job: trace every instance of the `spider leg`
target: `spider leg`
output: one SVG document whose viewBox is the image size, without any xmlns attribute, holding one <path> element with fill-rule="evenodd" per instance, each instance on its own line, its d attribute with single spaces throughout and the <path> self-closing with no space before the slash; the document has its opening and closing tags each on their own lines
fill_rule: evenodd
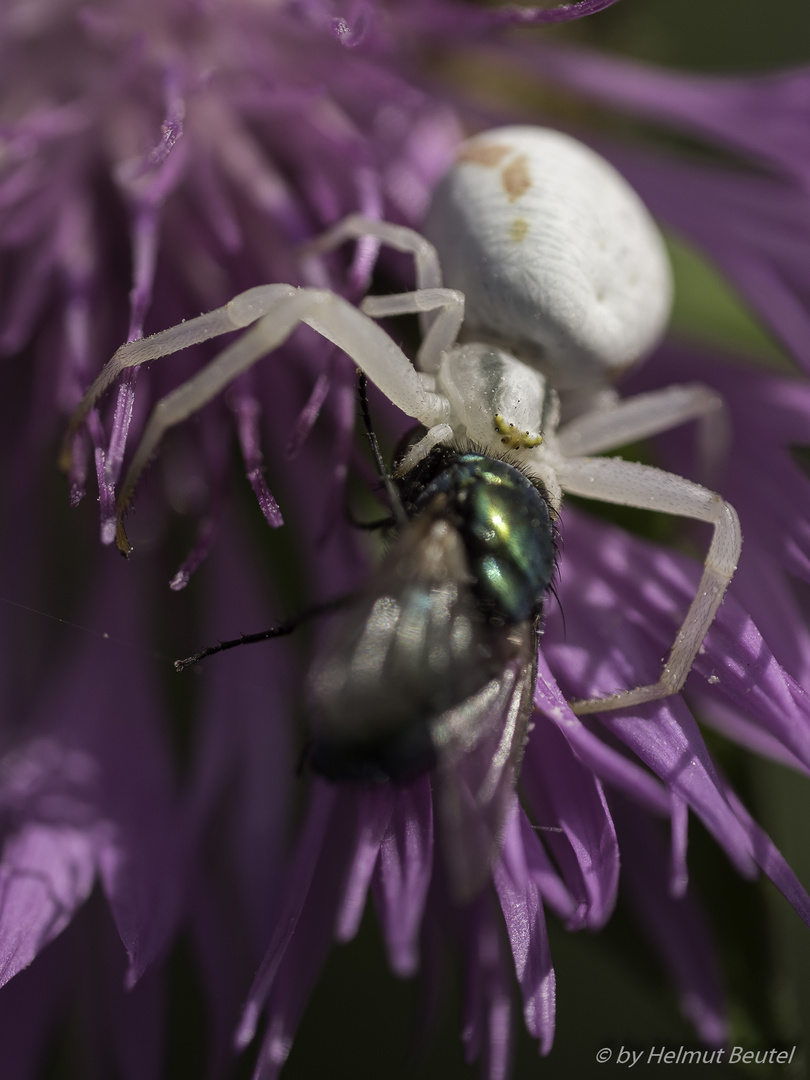
<svg viewBox="0 0 810 1080">
<path fill-rule="evenodd" d="M 416 292 L 441 290 L 443 283 L 441 268 L 436 247 L 414 229 L 354 214 L 345 218 L 304 248 L 305 253 L 322 253 L 333 249 L 348 240 L 355 240 L 367 236 L 374 237 L 390 248 L 414 256 Z M 437 316 L 429 317 L 427 313 L 436 310 L 436 306 L 430 307 L 405 307 L 383 312 L 381 308 L 375 317 L 381 317 L 386 314 L 419 313 L 423 342 L 417 361 L 418 367 L 425 371 L 433 371 L 437 369 L 441 351 L 455 343 L 463 312 L 463 306 L 457 324 L 451 311 L 444 311 Z M 431 332 L 445 317 L 445 326 L 437 331 L 435 340 Z M 364 307 L 368 315 L 373 313 Z"/>
<path fill-rule="evenodd" d="M 437 250 L 429 241 L 413 229 L 365 217 L 359 213 L 348 216 L 313 241 L 304 246 L 305 253 L 321 253 L 334 249 L 348 240 L 355 240 L 367 236 L 374 237 L 389 247 L 414 257 L 417 289 L 441 288 L 442 276 Z"/>
<path fill-rule="evenodd" d="M 580 457 L 592 454 L 600 454 L 671 429 L 692 420 L 699 422 L 699 455 L 702 468 L 700 479 L 714 482 L 726 455 L 730 438 L 729 424 L 725 403 L 719 395 L 708 387 L 695 383 L 674 386 L 620 400 L 609 406 L 586 412 L 561 426 L 557 432 L 558 447 L 566 457 Z"/>
<path fill-rule="evenodd" d="M 400 478 L 404 476 L 422 460 L 439 444 L 452 444 L 454 439 L 454 431 L 450 425 L 443 423 L 431 427 L 423 437 L 411 447 L 402 459 L 397 464 L 394 474 L 394 478 Z"/>
<path fill-rule="evenodd" d="M 156 450 L 167 430 L 186 419 L 214 398 L 222 389 L 266 354 L 282 344 L 299 323 L 306 323 L 348 354 L 390 400 L 404 412 L 430 427 L 445 420 L 450 407 L 444 398 L 429 391 L 407 357 L 381 328 L 347 301 L 327 290 L 273 286 L 273 303 L 265 303 L 256 323 L 193 377 L 158 402 L 150 417 L 119 493 L 116 505 L 117 530 L 116 543 L 125 555 L 131 549 L 121 524 L 141 472 Z M 156 354 L 153 349 L 145 348 L 143 356 L 132 363 L 142 363 Z M 137 345 L 145 345 L 165 336 L 159 334 Z M 157 355 L 176 350 L 168 347 L 158 351 Z"/>
<path fill-rule="evenodd" d="M 678 692 L 682 687 L 737 566 L 742 540 L 739 521 L 735 510 L 718 495 L 690 481 L 648 466 L 615 458 L 575 458 L 559 463 L 559 479 L 564 492 L 602 501 L 669 513 L 710 523 L 714 529 L 702 576 L 690 608 L 678 632 L 659 680 L 655 683 L 612 694 L 606 697 L 578 700 L 571 703 L 572 710 L 578 714 L 607 711 L 656 700 Z"/>
<path fill-rule="evenodd" d="M 65 472 L 69 469 L 73 436 L 101 396 L 124 370 L 179 351 L 214 337 L 246 327 L 255 322 L 286 298 L 294 296 L 297 290 L 292 286 L 284 284 L 272 284 L 253 288 L 236 296 L 224 306 L 145 338 L 128 342 L 120 347 L 98 375 L 71 416 L 63 441 L 59 465 Z"/>
<path fill-rule="evenodd" d="M 464 316 L 464 294 L 456 290 L 440 288 L 430 288 L 407 293 L 366 297 L 360 305 L 360 310 L 371 317 L 376 318 L 415 313 L 439 312 L 423 334 L 423 340 L 417 353 L 416 364 L 420 370 L 431 373 L 438 371 L 442 355 L 456 343 Z"/>
</svg>

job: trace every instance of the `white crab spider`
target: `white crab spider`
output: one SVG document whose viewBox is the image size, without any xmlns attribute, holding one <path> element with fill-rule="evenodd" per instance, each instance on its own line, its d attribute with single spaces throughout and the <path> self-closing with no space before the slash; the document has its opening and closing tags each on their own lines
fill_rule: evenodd
<svg viewBox="0 0 810 1080">
<path fill-rule="evenodd" d="M 468 140 L 436 194 L 425 226 L 434 243 L 410 229 L 352 215 L 320 238 L 310 249 L 322 252 L 365 235 L 415 257 L 416 291 L 364 300 L 359 309 L 329 290 L 274 284 L 251 288 L 216 310 L 120 348 L 93 383 L 71 420 L 68 440 L 102 393 L 125 370 L 235 329 L 251 328 L 193 377 L 156 404 L 116 501 L 119 548 L 130 551 L 121 522 L 139 477 L 167 430 L 199 410 L 241 373 L 283 342 L 303 321 L 347 353 L 393 403 L 428 429 L 399 468 L 405 471 L 438 444 L 466 437 L 496 456 L 506 444 L 528 473 L 543 482 L 555 513 L 564 493 L 706 521 L 714 530 L 699 586 L 657 683 L 570 703 L 576 714 L 610 710 L 663 698 L 680 690 L 736 568 L 742 542 L 737 514 L 720 496 L 686 479 L 635 462 L 592 456 L 716 412 L 722 405 L 715 393 L 697 384 L 671 387 L 621 401 L 607 388 L 610 380 L 643 357 L 657 343 L 668 317 L 671 289 L 668 265 L 658 232 L 635 193 L 604 160 L 568 136 L 539 128 L 504 128 Z M 414 364 L 372 319 L 419 312 L 424 336 Z M 571 416 L 561 427 L 558 389 Z M 458 288 L 443 287 L 443 269 Z"/>
</svg>

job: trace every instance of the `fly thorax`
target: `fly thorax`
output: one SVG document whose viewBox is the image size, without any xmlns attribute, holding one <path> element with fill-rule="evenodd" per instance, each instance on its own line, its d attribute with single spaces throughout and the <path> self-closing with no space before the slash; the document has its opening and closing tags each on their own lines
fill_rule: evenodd
<svg viewBox="0 0 810 1080">
<path fill-rule="evenodd" d="M 546 494 L 515 466 L 499 458 L 491 458 L 476 452 L 459 453 L 446 448 L 437 448 L 419 471 L 421 480 L 426 480 L 433 464 L 439 468 L 426 483 L 417 482 L 418 494 L 407 489 L 403 493 L 405 502 L 417 516 L 432 513 L 438 505 L 464 547 L 466 560 L 481 615 L 487 620 L 505 625 L 518 623 L 536 616 L 554 572 L 555 555 L 552 510 Z"/>
</svg>

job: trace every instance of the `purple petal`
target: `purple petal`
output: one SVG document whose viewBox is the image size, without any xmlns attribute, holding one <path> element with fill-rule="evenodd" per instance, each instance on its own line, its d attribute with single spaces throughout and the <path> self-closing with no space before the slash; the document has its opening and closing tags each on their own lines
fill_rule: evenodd
<svg viewBox="0 0 810 1080">
<path fill-rule="evenodd" d="M 115 487 L 121 471 L 126 442 L 126 438 L 132 418 L 135 388 L 138 376 L 138 368 L 133 368 L 124 372 L 118 384 L 118 394 L 109 443 L 106 449 L 96 447 L 96 464 L 99 488 L 99 500 L 101 508 L 101 542 L 108 545 L 114 542 L 116 530 Z"/>
<path fill-rule="evenodd" d="M 519 807 L 521 832 L 523 847 L 523 854 L 530 877 L 537 886 L 540 896 L 547 906 L 568 925 L 575 925 L 578 920 L 577 910 L 579 905 L 567 888 L 557 868 L 543 846 L 539 837 L 548 830 L 533 826 L 529 821 L 523 809 Z"/>
<path fill-rule="evenodd" d="M 538 709 L 559 727 L 577 758 L 600 779 L 615 786 L 629 794 L 636 801 L 654 813 L 668 814 L 669 804 L 666 791 L 654 776 L 592 732 L 571 712 L 549 669 L 541 649 L 538 660 L 538 677 L 535 692 L 535 703 Z"/>
<path fill-rule="evenodd" d="M 19 275 L 4 306 L 3 330 L 0 334 L 0 352 L 8 355 L 19 351 L 25 341 L 30 339 L 37 315 L 41 296 L 45 289 L 56 264 L 56 254 L 51 245 L 37 244 L 29 251 L 24 250 L 18 269 Z M 13 243 L 19 239 L 12 234 L 5 239 Z"/>
<path fill-rule="evenodd" d="M 222 423 L 211 420 L 207 425 L 202 446 L 202 451 L 210 478 L 210 491 L 207 498 L 206 512 L 199 524 L 194 542 L 189 553 L 170 581 L 169 588 L 177 593 L 186 587 L 190 579 L 209 555 L 219 535 L 227 498 L 229 466 L 229 448 Z M 178 486 L 181 504 L 194 501 L 194 490 L 192 485 L 190 498 L 183 480 L 179 479 Z M 171 467 L 168 471 L 171 483 L 175 478 L 175 471 Z"/>
<path fill-rule="evenodd" d="M 806 185 L 808 181 L 807 163 L 794 153 L 810 131 L 810 111 L 807 106 L 810 89 L 810 72 L 807 68 L 743 77 L 704 76 L 668 70 L 584 50 L 537 48 L 531 50 L 544 75 L 597 99 L 602 106 L 610 105 L 688 133 L 748 157 L 757 164 L 766 164 L 793 176 Z M 527 56 L 525 45 L 521 51 Z"/>
<path fill-rule="evenodd" d="M 283 523 L 283 519 L 279 506 L 269 489 L 263 475 L 263 458 L 261 450 L 258 423 L 261 407 L 256 398 L 250 393 L 240 393 L 232 401 L 231 406 L 237 418 L 238 435 L 249 482 L 255 493 L 264 517 L 273 528 L 279 528 Z"/>
<path fill-rule="evenodd" d="M 196 875 L 189 885 L 189 904 L 187 915 L 195 959 L 207 1007 L 205 1079 L 218 1080 L 232 1067 L 234 1034 L 238 1024 L 244 1002 L 245 988 L 256 968 L 256 953 L 248 952 L 248 963 L 244 963 L 244 943 L 241 924 L 233 916 L 233 908 L 224 908 L 222 899 L 217 893 L 218 882 L 209 880 L 202 875 Z"/>
<path fill-rule="evenodd" d="M 118 181 L 124 186 L 133 205 L 131 232 L 133 269 L 130 296 L 130 318 L 127 341 L 142 338 L 144 317 L 151 301 L 156 270 L 160 228 L 160 206 L 168 195 L 181 181 L 186 161 L 183 145 L 161 138 L 161 153 L 150 151 L 146 160 L 136 165 L 132 176 L 124 178 L 123 170 L 119 169 Z M 119 383 L 119 394 L 109 442 L 104 454 L 103 470 L 99 477 L 102 512 L 102 542 L 111 543 L 115 536 L 115 513 L 113 490 L 119 478 L 133 411 L 137 369 L 132 369 L 124 373 Z M 168 130 L 174 131 L 178 128 L 183 106 L 173 101 L 168 121 Z M 152 169 L 152 176 L 140 177 L 146 167 Z M 165 122 L 163 132 L 168 133 Z"/>
<path fill-rule="evenodd" d="M 728 787 L 726 793 L 728 800 L 749 836 L 754 857 L 759 865 L 791 904 L 806 924 L 810 927 L 810 898 L 787 862 L 764 831 L 753 820 L 734 792 Z"/>
<path fill-rule="evenodd" d="M 559 827 L 561 831 L 542 832 L 543 841 L 554 857 L 568 889 L 579 903 L 574 925 L 601 926 L 608 919 L 615 903 L 619 866 L 618 849 L 608 809 L 600 783 L 577 759 L 556 725 L 542 718 L 537 718 L 526 748 L 522 770 L 522 786 L 535 823 L 539 826 Z"/>
<path fill-rule="evenodd" d="M 40 951 L 67 926 L 77 909 L 89 896 L 95 877 L 98 840 L 92 830 L 72 828 L 66 825 L 29 822 L 5 841 L 0 864 L 0 986 L 33 961 Z"/>
<path fill-rule="evenodd" d="M 579 0 L 574 3 L 558 5 L 552 8 L 527 7 L 507 5 L 495 10 L 478 10 L 465 5 L 445 5 L 444 10 L 438 7 L 431 21 L 436 28 L 441 27 L 445 32 L 451 28 L 465 36 L 476 36 L 499 29 L 511 27 L 552 25 L 567 22 L 595 14 L 613 5 L 618 0 Z"/>
<path fill-rule="evenodd" d="M 810 484 L 797 468 L 790 452 L 790 444 L 801 444 L 810 423 L 810 396 L 804 383 L 797 380 L 751 372 L 742 380 L 735 365 L 709 353 L 668 346 L 656 355 L 659 381 L 701 379 L 716 388 L 727 401 L 733 422 L 735 438 L 728 457 L 727 480 L 724 491 L 740 514 L 745 546 L 733 584 L 733 593 L 753 618 L 768 645 L 782 664 L 804 684 L 810 676 L 810 634 L 792 583 L 782 573 L 779 564 L 791 573 L 806 577 L 810 571 Z M 688 476 L 689 432 L 680 438 L 660 440 L 668 468 Z M 768 689 L 789 712 L 795 712 L 778 688 L 782 678 L 760 650 L 761 643 L 753 639 L 746 659 L 774 676 Z M 650 374 L 642 371 L 633 381 L 633 389 L 650 387 Z M 729 600 L 720 609 L 719 620 L 733 614 Z M 746 635 L 745 622 L 738 619 L 732 634 Z M 783 738 L 799 738 L 801 726 L 790 736 L 783 722 Z"/>
<path fill-rule="evenodd" d="M 358 831 L 352 863 L 348 873 L 343 899 L 338 911 L 336 923 L 336 940 L 344 942 L 351 940 L 358 931 L 365 906 L 369 886 L 380 856 L 380 848 L 389 830 L 395 803 L 395 795 L 391 785 L 383 785 L 378 789 L 361 793 L 358 818 Z"/>
<path fill-rule="evenodd" d="M 672 896 L 677 899 L 685 895 L 688 887 L 688 872 L 686 858 L 688 843 L 688 805 L 683 798 L 672 792 L 671 797 L 671 828 L 672 842 L 670 880 L 670 891 Z"/>
<path fill-rule="evenodd" d="M 249 944 L 263 952 L 270 936 L 272 909 L 280 891 L 298 749 L 291 723 L 300 691 L 301 665 L 296 663 L 294 642 L 281 639 L 230 650 L 175 678 L 182 680 L 198 678 L 199 700 L 197 751 L 185 809 L 189 848 L 201 850 L 211 829 L 222 839 L 221 869 L 230 887 L 226 902 L 245 914 Z M 278 621 L 255 586 L 261 567 L 241 536 L 226 527 L 211 560 L 205 622 L 188 643 L 190 650 L 221 637 L 235 640 L 242 631 L 259 631 Z"/>
<path fill-rule="evenodd" d="M 528 1031 L 540 1040 L 540 1052 L 545 1055 L 550 1051 L 554 1034 L 556 999 L 556 982 L 551 960 L 543 908 L 538 887 L 530 877 L 523 847 L 523 833 L 527 828 L 531 837 L 531 828 L 517 809 L 508 822 L 502 856 L 494 871 L 494 879 L 510 938 L 516 973 L 523 997 L 525 1022 Z"/>
<path fill-rule="evenodd" d="M 617 800 L 615 809 L 623 856 L 623 880 L 639 921 L 661 956 L 662 961 L 679 989 L 682 1010 L 695 1026 L 701 1039 L 710 1045 L 721 1045 L 726 1041 L 728 1032 L 725 1014 L 725 1004 L 712 936 L 700 907 L 690 892 L 676 898 L 671 891 L 663 838 L 656 835 L 653 824 L 628 804 Z"/>
<path fill-rule="evenodd" d="M 331 383 L 331 372 L 336 356 L 336 351 L 331 349 L 326 369 L 320 374 L 314 384 L 308 400 L 298 418 L 292 435 L 288 444 L 286 456 L 292 460 L 297 456 L 303 444 L 309 436 L 329 391 Z"/>
<path fill-rule="evenodd" d="M 268 1080 L 276 1075 L 289 1053 L 294 1033 L 333 937 L 336 909 L 336 898 L 350 858 L 349 839 L 352 834 L 349 819 L 354 799 L 323 782 L 315 781 L 305 824 L 297 844 L 293 863 L 287 876 L 287 889 L 271 941 L 252 985 L 236 1036 L 237 1048 L 243 1048 L 251 1041 L 256 1031 L 261 1010 L 266 1004 L 269 1018 L 254 1074 L 257 1080 Z"/>
<path fill-rule="evenodd" d="M 348 462 L 352 444 L 355 412 L 355 391 L 353 377 L 349 375 L 348 365 L 340 365 L 345 369 L 336 376 L 332 396 L 338 428 L 334 438 L 331 456 L 331 479 L 327 488 L 330 495 L 323 508 L 323 522 L 318 535 L 319 544 L 326 543 L 329 537 L 334 531 L 334 522 L 341 516 L 346 477 L 348 473 Z"/>
<path fill-rule="evenodd" d="M 88 893 L 96 872 L 100 877 L 129 960 L 127 983 L 132 986 L 162 951 L 176 925 L 183 867 L 166 750 L 159 727 L 162 714 L 149 669 L 138 655 L 121 646 L 114 638 L 106 643 L 93 638 L 93 648 L 77 648 L 66 670 L 55 675 L 28 723 L 36 735 L 7 755 L 0 798 L 16 824 L 6 843 L 6 903 L 8 912 L 16 911 L 24 893 L 33 921 L 19 921 L 20 938 L 7 946 L 8 975 L 13 974 L 20 957 L 33 955 L 68 922 Z M 124 587 L 110 572 L 101 581 L 104 598 L 114 597 L 129 641 L 138 638 L 139 620 L 129 581 Z M 87 614 L 85 625 L 104 624 L 97 608 Z"/>
<path fill-rule="evenodd" d="M 114 1071 L 125 1080 L 150 1080 L 161 1071 L 166 1049 L 167 1021 L 167 989 L 165 976 L 155 965 L 134 987 L 128 986 L 124 970 L 125 960 L 118 945 L 116 930 L 109 919 L 98 919 L 98 911 L 88 914 L 95 915 L 88 949 L 87 927 L 79 927 L 73 944 L 80 957 L 83 949 L 95 954 L 98 971 L 91 990 L 87 1007 L 90 1014 L 87 1025 L 91 1049 L 88 1056 L 95 1059 L 96 1069 Z M 104 1034 L 108 1030 L 112 1035 L 112 1048 L 107 1050 Z"/>
<path fill-rule="evenodd" d="M 746 748 L 756 755 L 771 759 L 798 771 L 806 771 L 806 766 L 785 748 L 783 744 L 749 719 L 739 714 L 737 710 L 714 700 L 704 700 L 701 704 L 701 717 L 703 721 L 733 741 Z"/>
<path fill-rule="evenodd" d="M 193 575 L 199 568 L 208 556 L 218 535 L 221 521 L 222 506 L 219 502 L 213 510 L 202 519 L 198 526 L 197 535 L 192 548 L 169 582 L 169 587 L 173 592 L 178 592 L 184 589 Z"/>
<path fill-rule="evenodd" d="M 727 599 L 695 665 L 696 673 L 706 679 L 705 687 L 701 688 L 701 700 L 717 701 L 721 707 L 731 705 L 741 714 L 743 723 L 751 719 L 766 736 L 774 736 L 799 762 L 806 771 L 810 765 L 810 701 L 805 691 L 775 660 L 751 621 L 731 600 Z"/>
<path fill-rule="evenodd" d="M 667 345 L 656 358 L 660 378 L 707 381 L 724 396 L 732 418 L 734 438 L 728 457 L 723 494 L 731 501 L 740 514 L 746 546 L 739 566 L 740 575 L 757 570 L 761 564 L 777 563 L 791 573 L 810 581 L 810 481 L 794 460 L 790 447 L 805 444 L 810 420 L 810 388 L 804 380 L 751 371 L 740 379 L 738 365 L 708 352 Z M 801 633 L 806 640 L 809 631 L 800 617 L 788 629 L 788 634 Z M 760 606 L 766 610 L 771 601 L 770 590 L 760 589 Z M 747 544 L 756 540 L 755 554 L 748 558 Z M 760 624 L 760 611 L 750 611 Z M 755 597 L 755 587 L 748 590 Z"/>
<path fill-rule="evenodd" d="M 43 1075 L 43 1069 L 53 1031 L 59 1020 L 59 1012 L 69 991 L 72 964 L 75 954 L 71 949 L 70 934 L 65 934 L 39 957 L 37 964 L 26 969 L 0 990 L 0 1042 L 3 1047 L 3 1071 L 12 1080 L 32 1080 Z M 119 979 L 117 989 L 119 993 L 121 984 Z"/>
<path fill-rule="evenodd" d="M 99 873 L 118 929 L 129 956 L 128 985 L 132 986 L 163 950 L 176 927 L 184 867 L 167 750 L 159 726 L 162 711 L 150 675 L 109 659 L 96 686 L 98 715 L 93 748 L 102 763 L 99 775 L 99 808 L 106 822 L 98 856 Z M 86 674 L 80 673 L 74 699 L 79 707 L 85 699 L 79 688 L 88 686 Z M 134 617 L 129 622 L 131 632 L 138 622 Z"/>
<path fill-rule="evenodd" d="M 132 226 L 133 268 L 133 281 L 130 293 L 131 312 L 127 340 L 137 340 L 143 336 L 143 323 L 152 295 L 159 242 L 159 226 L 160 222 L 158 210 L 150 201 L 136 205 Z M 113 434 L 118 434 L 114 425 Z M 120 437 L 126 437 L 123 432 Z"/>
<path fill-rule="evenodd" d="M 511 973 L 503 948 L 500 930 L 488 895 L 479 898 L 465 913 L 464 927 L 467 965 L 462 1035 L 466 1059 L 469 1063 L 481 1057 L 481 1069 L 484 1080 L 508 1080 L 512 1055 L 512 1000 L 510 991 Z"/>
<path fill-rule="evenodd" d="M 388 950 L 390 964 L 394 972 L 402 976 L 412 975 L 419 967 L 418 941 L 424 907 L 433 868 L 433 812 L 430 780 L 427 775 L 398 790 L 393 813 L 382 842 L 374 883 L 374 895 Z"/>
<path fill-rule="evenodd" d="M 301 856 L 296 860 L 295 875 L 290 884 L 290 890 L 283 915 L 251 988 L 235 1038 L 237 1049 L 242 1049 L 250 1043 L 256 1033 L 261 1012 L 273 987 L 286 951 L 294 935 L 321 851 L 319 841 L 323 838 L 312 836 L 308 830 L 299 842 L 299 851 L 305 851 L 308 857 L 304 860 Z M 319 825 L 323 828 L 326 824 L 323 818 L 323 806 L 310 810 L 309 823 L 317 816 Z M 286 1059 L 293 1033 L 283 1057 L 276 1061 L 278 1068 Z"/>
<path fill-rule="evenodd" d="M 292 936 L 278 967 L 278 978 L 271 990 L 267 1003 L 268 1027 L 260 1048 L 253 1080 L 274 1080 L 288 1055 L 294 1034 L 326 957 L 332 938 L 335 915 L 335 899 L 348 855 L 341 842 L 349 823 L 339 818 L 329 840 L 330 849 L 319 862 L 318 870 L 301 916 L 298 932 Z M 249 999 L 246 1017 L 251 1006 Z M 240 1035 L 244 1033 L 244 1025 L 240 1030 Z"/>
<path fill-rule="evenodd" d="M 741 876 L 751 878 L 755 872 L 745 834 L 720 791 L 714 768 L 694 720 L 682 702 L 676 700 L 671 704 L 648 706 L 638 710 L 645 718 L 603 718 L 606 727 L 614 733 L 660 776 L 678 797 L 682 798 L 697 814 L 724 850 Z"/>
<path fill-rule="evenodd" d="M 576 569 L 576 589 L 567 588 L 565 566 L 562 571 L 561 598 L 570 628 L 565 644 L 559 642 L 559 626 L 550 619 L 543 648 L 562 681 L 577 679 L 577 692 L 585 695 L 644 684 L 658 676 L 660 658 L 673 641 L 679 612 L 685 611 L 697 585 L 697 567 L 689 561 L 591 520 L 576 518 L 567 510 L 566 565 Z M 807 760 L 810 735 L 810 704 L 792 679 L 777 664 L 750 621 L 733 601 L 733 584 L 695 662 L 691 681 L 702 677 L 706 683 L 697 682 L 703 696 L 711 694 L 744 710 L 802 760 Z M 694 752 L 701 761 L 700 772 L 709 782 L 703 793 L 716 803 L 708 755 L 693 722 L 674 698 L 638 712 L 639 716 L 658 716 L 656 723 L 605 716 L 604 723 L 643 755 L 644 747 L 658 756 L 655 771 L 675 783 L 679 756 L 684 766 Z M 696 796 L 697 773 L 690 776 L 686 770 L 677 783 L 690 783 Z M 621 637 L 616 635 L 616 611 L 623 612 Z M 664 741 L 671 743 L 663 758 Z"/>
<path fill-rule="evenodd" d="M 656 215 L 707 253 L 740 291 L 765 324 L 806 370 L 810 367 L 810 347 L 807 340 L 810 321 L 806 307 L 807 269 L 799 254 L 810 238 L 804 194 L 779 179 L 737 173 L 720 167 L 697 167 L 674 159 L 668 161 L 622 152 L 608 154 Z"/>
</svg>

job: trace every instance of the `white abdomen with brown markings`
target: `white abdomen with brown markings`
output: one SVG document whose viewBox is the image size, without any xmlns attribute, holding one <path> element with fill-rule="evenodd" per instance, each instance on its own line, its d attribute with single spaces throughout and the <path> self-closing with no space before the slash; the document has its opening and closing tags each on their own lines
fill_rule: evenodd
<svg viewBox="0 0 810 1080">
<path fill-rule="evenodd" d="M 463 144 L 452 169 L 436 189 L 423 232 L 437 247 L 446 284 L 466 294 L 465 336 L 508 344 L 521 358 L 542 370 L 560 391 L 613 379 L 646 355 L 662 337 L 670 310 L 672 289 L 669 265 L 661 238 L 645 206 L 623 178 L 601 157 L 566 134 L 543 128 L 509 127 L 482 134 Z"/>
</svg>

